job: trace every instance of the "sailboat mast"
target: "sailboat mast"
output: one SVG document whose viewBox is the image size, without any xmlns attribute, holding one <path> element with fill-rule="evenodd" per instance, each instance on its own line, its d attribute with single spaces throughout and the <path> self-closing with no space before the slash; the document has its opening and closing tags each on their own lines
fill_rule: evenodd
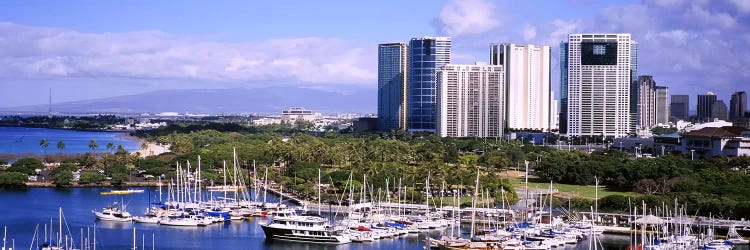
<svg viewBox="0 0 750 250">
<path fill-rule="evenodd" d="M 553 192 L 552 181 L 550 181 L 549 196 L 549 224 L 551 225 L 553 224 L 552 219 L 552 208 L 553 196 L 552 198 Z"/>
<path fill-rule="evenodd" d="M 238 197 L 237 193 L 239 190 L 238 182 L 237 165 L 238 164 L 236 154 L 236 148 L 233 147 L 233 176 L 234 176 L 233 180 L 234 200 L 236 204 L 238 201 Z"/>
<path fill-rule="evenodd" d="M 426 207 L 425 216 L 429 222 L 429 210 L 430 212 L 429 205 L 429 199 L 431 195 L 430 196 L 429 187 L 429 182 L 431 173 L 429 172 L 428 171 L 428 176 L 425 182 L 425 197 Z"/>
<path fill-rule="evenodd" d="M 198 155 L 198 166 L 196 182 L 196 199 L 198 203 L 201 203 L 202 201 L 202 192 L 201 185 L 202 181 L 201 176 L 201 157 L 202 156 Z"/>
<path fill-rule="evenodd" d="M 268 168 L 267 166 L 265 170 L 264 181 L 265 181 L 264 186 L 263 203 L 265 205 L 267 197 L 268 178 L 267 176 L 268 174 Z"/>
<path fill-rule="evenodd" d="M 133 250 L 136 250 L 137 249 L 136 236 L 136 229 L 134 226 L 133 231 Z"/>
<path fill-rule="evenodd" d="M 227 182 L 226 170 L 227 172 L 226 166 L 226 162 L 224 159 L 223 164 L 223 189 L 223 203 L 227 202 L 226 201 L 227 195 L 226 191 L 227 187 L 226 180 Z"/>
<path fill-rule="evenodd" d="M 524 198 L 525 199 L 524 204 L 526 210 L 524 213 L 524 222 L 528 222 L 528 204 L 529 198 L 528 181 L 528 177 L 529 173 L 528 168 L 528 160 L 526 160 L 524 161 L 525 165 L 525 190 L 525 194 L 526 194 Z"/>
<path fill-rule="evenodd" d="M 321 213 L 321 206 L 322 208 L 321 197 L 322 193 L 321 192 L 321 170 L 319 167 L 318 172 L 318 214 L 320 217 Z"/>
<path fill-rule="evenodd" d="M 62 209 L 63 208 L 59 207 L 59 224 L 58 239 L 57 243 L 59 247 L 59 245 L 62 240 Z"/>
<path fill-rule="evenodd" d="M 256 166 L 256 162 L 257 161 L 253 160 L 253 201 L 257 201 L 258 191 L 258 184 Z"/>
<path fill-rule="evenodd" d="M 476 221 L 476 206 L 477 198 L 479 183 L 479 171 L 477 168 L 477 175 L 475 183 L 475 188 L 474 193 L 472 199 L 472 215 L 471 224 L 470 238 L 471 240 L 474 236 L 475 228 L 476 224 L 475 219 Z"/>
</svg>

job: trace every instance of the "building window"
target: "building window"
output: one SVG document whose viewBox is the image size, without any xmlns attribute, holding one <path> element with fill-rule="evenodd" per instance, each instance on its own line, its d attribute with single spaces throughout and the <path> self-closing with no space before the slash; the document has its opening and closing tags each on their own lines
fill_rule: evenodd
<svg viewBox="0 0 750 250">
<path fill-rule="evenodd" d="M 606 53 L 606 46 L 603 44 L 597 44 L 593 45 L 593 54 L 596 55 L 605 55 Z"/>
</svg>

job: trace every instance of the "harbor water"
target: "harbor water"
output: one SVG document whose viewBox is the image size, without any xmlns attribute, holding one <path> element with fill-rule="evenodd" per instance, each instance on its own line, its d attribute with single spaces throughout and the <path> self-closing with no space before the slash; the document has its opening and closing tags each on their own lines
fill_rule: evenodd
<svg viewBox="0 0 750 250">
<path fill-rule="evenodd" d="M 56 129 L 38 128 L 11 127 L 0 127 L 0 153 L 20 154 L 25 153 L 44 154 L 39 142 L 44 138 L 48 139 L 48 146 L 45 152 L 50 155 L 60 153 L 60 151 L 57 147 L 58 141 L 63 141 L 66 147 L 61 151 L 66 154 L 73 154 L 90 152 L 92 150 L 88 146 L 91 140 L 95 140 L 98 146 L 97 151 L 102 152 L 107 151 L 106 146 L 110 142 L 116 147 L 121 144 L 125 150 L 132 151 L 137 150 L 140 146 L 139 142 L 123 138 L 128 132 L 104 132 L 82 131 Z"/>
<path fill-rule="evenodd" d="M 71 236 L 78 247 L 81 236 L 86 237 L 87 229 L 92 235 L 95 225 L 96 233 L 97 249 L 133 249 L 133 228 L 136 227 L 136 243 L 139 249 L 306 249 L 424 249 L 426 233 L 412 234 L 391 239 L 378 240 L 371 243 L 353 243 L 342 245 L 320 245 L 307 243 L 273 242 L 266 241 L 259 223 L 265 223 L 268 219 L 256 217 L 249 221 L 234 221 L 209 225 L 205 227 L 171 227 L 148 224 L 97 221 L 90 210 L 99 210 L 115 201 L 127 204 L 127 210 L 136 216 L 144 213 L 148 203 L 159 199 L 157 188 L 146 189 L 146 192 L 126 195 L 101 195 L 100 192 L 112 190 L 108 188 L 74 188 L 66 189 L 36 188 L 14 190 L 0 189 L 0 227 L 7 226 L 7 237 L 9 246 L 14 242 L 17 249 L 29 249 L 35 230 L 40 243 L 44 240 L 44 227 L 51 223 L 57 232 L 58 224 L 58 208 L 62 206 L 65 222 L 63 226 L 65 232 L 71 231 Z M 628 240 L 627 236 L 616 236 L 606 235 L 601 239 L 605 249 L 626 249 Z M 578 244 L 556 249 L 588 249 L 587 241 Z M 430 231 L 429 234 L 434 237 L 440 235 L 441 231 Z M 275 197 L 268 197 L 269 202 L 275 201 Z"/>
</svg>

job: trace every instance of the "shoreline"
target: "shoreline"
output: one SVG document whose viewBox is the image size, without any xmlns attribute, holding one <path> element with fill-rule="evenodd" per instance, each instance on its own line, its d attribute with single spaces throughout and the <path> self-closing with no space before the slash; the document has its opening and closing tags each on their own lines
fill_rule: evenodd
<svg viewBox="0 0 750 250">
<path fill-rule="evenodd" d="M 125 130 L 118 130 L 96 129 L 83 129 L 75 128 L 53 127 L 31 126 L 21 126 L 4 124 L 0 124 L 0 127 L 9 127 L 24 128 L 45 129 L 66 130 L 72 131 L 91 132 L 119 132 L 128 133 L 128 134 L 133 131 Z"/>
<path fill-rule="evenodd" d="M 166 186 L 165 182 L 160 183 L 157 181 L 153 182 L 124 182 L 124 185 L 119 186 L 115 186 L 110 183 L 92 184 L 78 184 L 76 183 L 66 187 L 57 187 L 54 183 L 50 182 L 26 182 L 26 187 L 21 187 L 17 189 L 30 188 L 91 188 L 114 187 L 157 187 L 162 186 Z"/>
</svg>

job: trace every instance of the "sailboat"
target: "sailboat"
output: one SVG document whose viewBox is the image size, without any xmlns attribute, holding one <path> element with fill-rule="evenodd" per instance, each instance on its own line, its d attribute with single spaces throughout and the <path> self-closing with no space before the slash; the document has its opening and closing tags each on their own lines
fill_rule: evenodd
<svg viewBox="0 0 750 250">
<path fill-rule="evenodd" d="M 63 214 L 62 207 L 60 207 L 58 217 L 59 221 L 58 222 L 58 230 L 56 239 L 51 239 L 40 246 L 40 250 L 73 250 L 78 249 L 73 239 L 74 239 L 70 233 L 63 235 L 63 221 L 64 217 Z M 50 230 L 52 229 L 50 224 Z"/>
</svg>

